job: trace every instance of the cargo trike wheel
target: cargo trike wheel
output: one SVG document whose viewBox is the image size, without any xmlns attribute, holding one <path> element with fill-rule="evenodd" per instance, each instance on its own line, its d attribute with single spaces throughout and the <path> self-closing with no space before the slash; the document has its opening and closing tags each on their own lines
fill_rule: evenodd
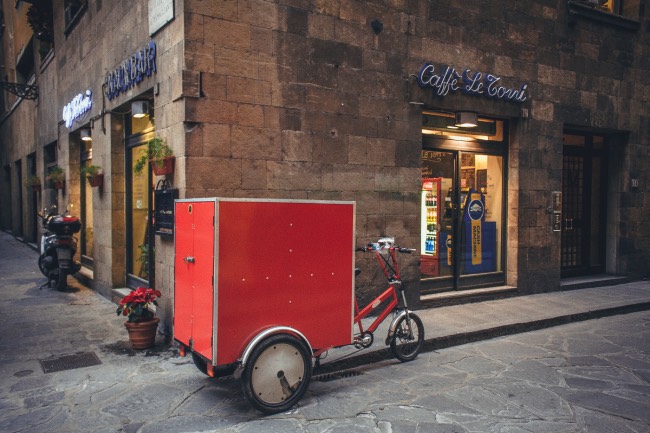
<svg viewBox="0 0 650 433">
<path fill-rule="evenodd" d="M 300 400 L 307 389 L 311 376 L 311 354 L 305 344 L 296 338 L 285 334 L 274 335 L 263 341 L 253 349 L 242 373 L 242 387 L 245 396 L 256 409 L 268 414 L 278 413 L 288 410 Z"/>
<path fill-rule="evenodd" d="M 424 328 L 421 319 L 413 313 L 409 313 L 408 315 L 404 315 L 398 322 L 390 346 L 391 351 L 396 358 L 403 362 L 411 361 L 416 358 L 422 348 L 424 340 Z"/>
<path fill-rule="evenodd" d="M 193 352 L 191 354 L 193 362 L 198 370 L 202 372 L 203 374 L 208 375 L 207 370 L 207 361 L 197 354 Z"/>
</svg>

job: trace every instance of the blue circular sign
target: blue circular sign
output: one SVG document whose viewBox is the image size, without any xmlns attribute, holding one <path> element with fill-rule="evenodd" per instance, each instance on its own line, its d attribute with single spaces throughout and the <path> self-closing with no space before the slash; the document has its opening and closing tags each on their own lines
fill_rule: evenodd
<svg viewBox="0 0 650 433">
<path fill-rule="evenodd" d="M 471 201 L 468 206 L 468 213 L 470 218 L 475 221 L 483 219 L 484 211 L 484 207 L 482 202 L 479 198 Z"/>
</svg>

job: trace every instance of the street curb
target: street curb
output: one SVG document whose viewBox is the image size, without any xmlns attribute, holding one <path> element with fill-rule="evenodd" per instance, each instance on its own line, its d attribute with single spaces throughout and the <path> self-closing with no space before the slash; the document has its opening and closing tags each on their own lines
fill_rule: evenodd
<svg viewBox="0 0 650 433">
<path fill-rule="evenodd" d="M 555 317 L 494 327 L 485 329 L 450 335 L 425 339 L 421 353 L 430 352 L 446 348 L 527 332 L 578 322 L 631 313 L 650 310 L 650 301 L 639 303 L 559 316 Z M 320 365 L 314 369 L 314 375 L 328 373 L 355 368 L 364 365 L 376 363 L 394 358 L 388 347 L 379 350 L 362 354 Z"/>
</svg>

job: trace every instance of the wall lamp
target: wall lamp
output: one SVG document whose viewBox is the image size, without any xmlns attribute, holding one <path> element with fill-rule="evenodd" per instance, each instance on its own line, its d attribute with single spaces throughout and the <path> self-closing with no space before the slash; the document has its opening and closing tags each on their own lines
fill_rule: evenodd
<svg viewBox="0 0 650 433">
<path fill-rule="evenodd" d="M 477 113 L 473 112 L 467 112 L 464 111 L 455 113 L 455 127 L 473 128 L 478 126 L 478 120 Z"/>
<path fill-rule="evenodd" d="M 80 136 L 82 141 L 86 141 L 87 142 L 92 141 L 91 130 L 88 128 L 83 128 L 81 129 L 80 130 Z"/>
<path fill-rule="evenodd" d="M 149 105 L 148 101 L 133 101 L 131 104 L 132 117 L 137 118 L 142 118 L 149 115 Z"/>
</svg>

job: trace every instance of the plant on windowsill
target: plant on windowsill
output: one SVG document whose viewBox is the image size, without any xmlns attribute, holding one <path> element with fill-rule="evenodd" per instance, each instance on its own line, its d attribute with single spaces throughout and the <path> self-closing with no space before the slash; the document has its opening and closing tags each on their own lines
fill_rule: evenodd
<svg viewBox="0 0 650 433">
<path fill-rule="evenodd" d="M 32 29 L 37 40 L 53 43 L 54 39 L 53 22 L 53 11 L 52 2 L 49 0 L 34 0 L 29 2 L 31 5 L 27 11 L 27 20 L 28 24 Z"/>
<path fill-rule="evenodd" d="M 36 175 L 31 175 L 27 179 L 26 178 L 25 185 L 29 187 L 35 192 L 40 192 L 41 188 L 41 183 L 40 178 Z"/>
<path fill-rule="evenodd" d="M 90 165 L 86 166 L 83 166 L 81 170 L 81 174 L 83 178 L 85 178 L 92 187 L 99 187 L 103 186 L 103 182 L 104 174 L 100 173 L 101 167 L 94 165 Z"/>
<path fill-rule="evenodd" d="M 159 137 L 155 137 L 147 143 L 147 152 L 138 158 L 134 166 L 134 172 L 136 175 L 140 175 L 144 169 L 147 163 L 151 164 L 154 174 L 159 175 L 164 175 L 173 173 L 174 164 L 173 163 L 175 158 L 172 150 L 165 142 L 165 140 Z"/>
<path fill-rule="evenodd" d="M 55 166 L 50 169 L 46 179 L 52 181 L 55 189 L 60 190 L 58 189 L 63 189 L 65 181 L 65 171 L 59 166 Z"/>
<path fill-rule="evenodd" d="M 162 296 L 160 291 L 152 288 L 139 287 L 127 295 L 121 300 L 116 311 L 117 315 L 127 316 L 128 320 L 124 324 L 129 334 L 129 338 L 133 349 L 145 349 L 151 347 L 155 342 L 156 330 L 160 319 L 153 316 L 154 312 L 150 309 L 152 305 L 158 306 L 156 299 Z"/>
</svg>

